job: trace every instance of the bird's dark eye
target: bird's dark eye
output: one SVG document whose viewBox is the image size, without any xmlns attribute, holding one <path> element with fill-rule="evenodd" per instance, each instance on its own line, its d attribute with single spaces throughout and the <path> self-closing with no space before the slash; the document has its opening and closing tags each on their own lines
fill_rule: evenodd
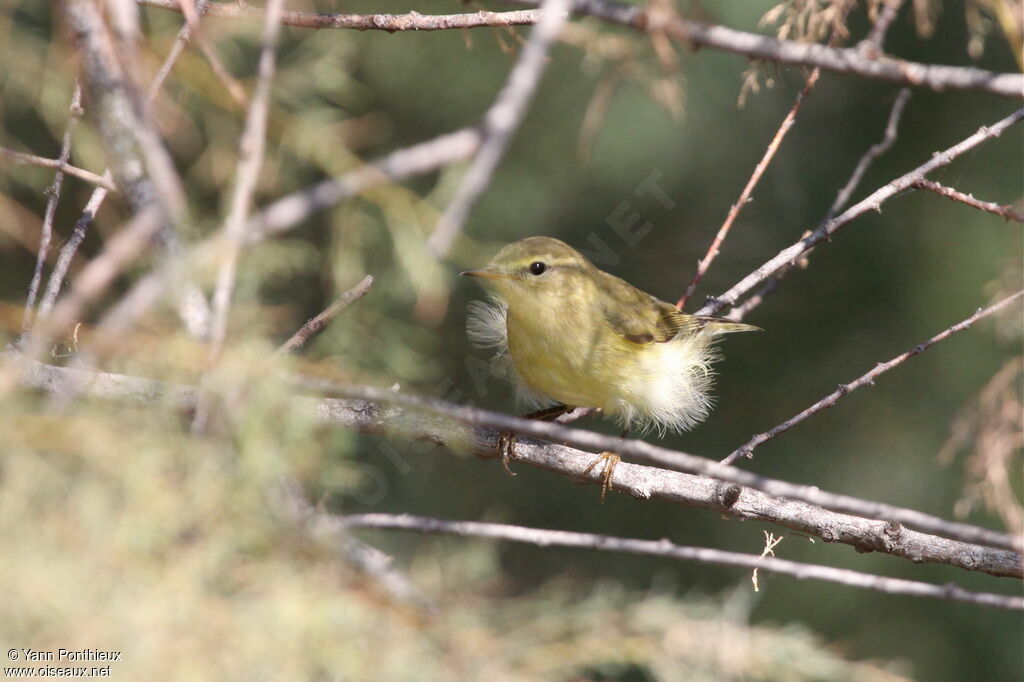
<svg viewBox="0 0 1024 682">
<path fill-rule="evenodd" d="M 544 273 L 547 269 L 547 265 L 545 263 L 537 261 L 539 262 L 534 262 L 529 266 L 531 274 L 538 276 Z"/>
</svg>

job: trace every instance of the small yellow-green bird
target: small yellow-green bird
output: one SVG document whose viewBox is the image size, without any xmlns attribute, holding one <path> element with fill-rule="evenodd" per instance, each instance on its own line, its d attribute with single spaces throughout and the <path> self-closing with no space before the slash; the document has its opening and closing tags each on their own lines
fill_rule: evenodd
<svg viewBox="0 0 1024 682">
<path fill-rule="evenodd" d="M 712 362 L 718 358 L 713 348 L 717 335 L 759 328 L 723 319 L 690 315 L 593 266 L 582 254 L 558 239 L 532 236 L 503 247 L 485 268 L 465 271 L 461 275 L 485 278 L 493 289 L 490 302 L 471 302 L 466 332 L 477 347 L 497 347 L 499 358 L 507 361 L 521 397 L 535 408 L 557 406 L 528 416 L 549 419 L 577 407 L 594 407 L 617 419 L 626 431 L 635 428 L 683 432 L 705 419 L 711 407 Z M 586 471 L 603 460 L 602 501 L 619 456 L 603 452 Z M 514 440 L 505 435 L 500 445 L 505 468 L 514 456 Z"/>
</svg>

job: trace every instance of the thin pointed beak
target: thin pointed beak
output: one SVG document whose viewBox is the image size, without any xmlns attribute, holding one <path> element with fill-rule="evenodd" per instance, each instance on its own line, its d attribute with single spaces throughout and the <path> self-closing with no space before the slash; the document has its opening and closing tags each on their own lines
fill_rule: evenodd
<svg viewBox="0 0 1024 682">
<path fill-rule="evenodd" d="M 486 268 L 482 269 L 478 269 L 468 270 L 460 272 L 460 276 L 479 277 L 490 279 L 498 279 L 507 278 L 507 275 L 496 271 L 490 268 Z"/>
</svg>

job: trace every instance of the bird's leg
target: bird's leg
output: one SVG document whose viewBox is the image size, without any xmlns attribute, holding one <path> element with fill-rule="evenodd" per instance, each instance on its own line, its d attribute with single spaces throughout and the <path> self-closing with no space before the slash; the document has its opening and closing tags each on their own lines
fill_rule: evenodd
<svg viewBox="0 0 1024 682">
<path fill-rule="evenodd" d="M 601 504 L 604 503 L 607 492 L 612 489 L 612 477 L 616 467 L 621 460 L 620 456 L 614 453 L 605 451 L 592 461 L 582 473 L 586 476 L 600 464 L 603 464 L 601 475 Z M 630 430 L 626 429 L 619 436 L 624 439 L 628 434 Z"/>
<path fill-rule="evenodd" d="M 517 435 L 508 431 L 499 432 L 497 443 L 497 449 L 501 457 L 504 470 L 510 476 L 516 475 L 510 468 L 510 462 L 516 458 L 515 449 L 517 441 Z M 575 409 L 564 405 L 557 405 L 522 416 L 522 418 L 546 421 L 553 421 L 564 414 Z"/>
</svg>

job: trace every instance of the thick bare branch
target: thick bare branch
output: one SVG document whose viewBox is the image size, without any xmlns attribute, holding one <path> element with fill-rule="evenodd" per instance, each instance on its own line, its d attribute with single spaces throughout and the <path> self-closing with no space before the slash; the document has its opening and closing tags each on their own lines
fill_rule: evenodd
<svg viewBox="0 0 1024 682">
<path fill-rule="evenodd" d="M 706 304 L 697 313 L 701 315 L 713 315 L 734 304 L 744 295 L 769 278 L 782 268 L 797 261 L 800 256 L 818 244 L 830 239 L 839 229 L 869 211 L 879 211 L 884 202 L 909 188 L 935 170 L 945 166 L 961 155 L 983 143 L 999 136 L 1008 128 L 1024 119 L 1024 109 L 1020 109 L 990 126 L 984 126 L 966 139 L 944 151 L 932 155 L 931 159 L 918 167 L 883 186 L 864 199 L 821 226 L 812 233 L 781 251 L 774 257 L 748 275 L 726 292 Z"/>
<path fill-rule="evenodd" d="M 510 140 L 518 128 L 536 89 L 547 62 L 547 55 L 568 18 L 571 0 L 542 0 L 541 16 L 511 71 L 504 86 L 485 115 L 481 124 L 482 138 L 479 148 L 452 199 L 440 218 L 427 243 L 428 248 L 437 256 L 443 256 L 449 252 L 457 235 L 461 230 L 472 208 L 488 186 Z"/>
<path fill-rule="evenodd" d="M 334 302 L 318 315 L 308 321 L 291 337 L 274 352 L 275 356 L 293 353 L 304 345 L 309 339 L 327 326 L 331 320 L 353 303 L 359 300 L 369 292 L 374 282 L 372 275 L 368 275 L 356 285 L 344 293 Z"/>
<path fill-rule="evenodd" d="M 791 418 L 767 431 L 756 435 L 721 461 L 729 466 L 741 457 L 752 458 L 753 450 L 765 442 L 786 431 L 822 410 L 833 407 L 842 397 L 866 385 L 874 385 L 874 380 L 882 374 L 900 365 L 910 358 L 923 352 L 932 346 L 969 327 L 979 320 L 984 318 L 1020 299 L 1024 294 L 1022 290 L 985 309 L 978 309 L 973 315 L 935 335 L 911 349 L 886 362 L 878 363 L 873 369 L 847 384 L 842 384 L 833 392 Z"/>
<path fill-rule="evenodd" d="M 658 499 L 745 520 L 756 520 L 779 525 L 832 542 L 848 544 L 860 551 L 879 551 L 918 562 L 941 563 L 999 576 L 1024 577 L 1021 554 L 958 541 L 912 530 L 895 523 L 834 512 L 795 499 L 787 499 L 709 478 L 623 462 L 614 469 L 613 488 L 641 500 Z M 486 458 L 499 458 L 497 447 L 498 429 L 548 427 L 553 425 L 437 402 L 380 391 L 416 407 L 406 409 L 375 401 L 296 397 L 319 421 L 362 432 L 403 436 L 425 440 L 455 449 L 465 447 Z M 196 389 L 135 377 L 52 366 L 23 360 L 17 355 L 5 355 L 19 369 L 23 384 L 48 392 L 61 392 L 72 386 L 85 395 L 103 399 L 148 403 L 156 402 L 186 410 L 195 408 Z M 594 458 L 593 453 L 521 437 L 516 448 L 518 461 L 576 480 L 600 482 L 600 472 L 584 473 Z M 603 444 L 592 449 L 622 451 L 616 444 L 636 443 L 589 433 L 590 438 Z M 473 426 L 459 428 L 457 422 Z M 488 422 L 486 427 L 474 424 Z"/>
<path fill-rule="evenodd" d="M 543 529 L 505 524 L 467 521 L 453 521 L 402 514 L 369 513 L 342 516 L 337 519 L 345 528 L 400 530 L 502 540 L 545 547 L 556 546 L 652 556 L 678 560 L 758 570 L 792 577 L 798 580 L 817 580 L 893 594 L 944 599 L 1013 610 L 1024 610 L 1024 597 L 971 591 L 952 584 L 941 585 L 881 576 L 845 569 L 709 548 L 676 545 L 667 539 L 649 540 L 570 531 Z"/>
</svg>

